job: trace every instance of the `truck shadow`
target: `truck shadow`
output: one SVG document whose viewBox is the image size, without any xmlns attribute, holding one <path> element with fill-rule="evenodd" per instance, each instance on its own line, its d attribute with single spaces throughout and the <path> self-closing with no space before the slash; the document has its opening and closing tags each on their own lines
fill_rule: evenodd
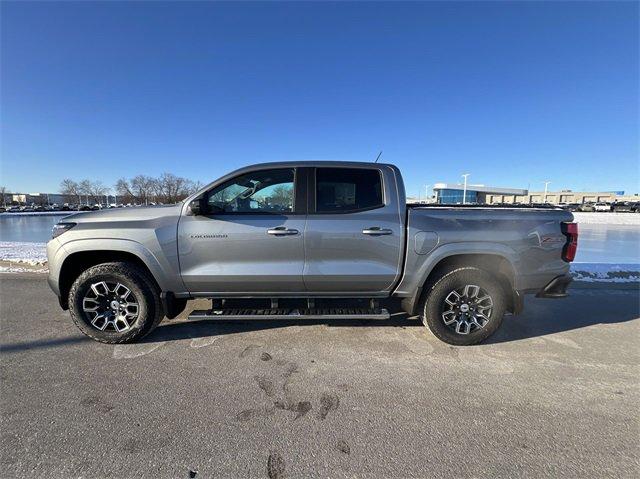
<svg viewBox="0 0 640 479">
<path fill-rule="evenodd" d="M 640 303 L 637 291 L 629 290 L 573 290 L 568 298 L 558 300 L 527 297 L 524 312 L 517 316 L 507 316 L 499 330 L 482 344 L 496 344 L 556 334 L 598 325 L 613 325 L 627 322 L 640 318 Z"/>
<path fill-rule="evenodd" d="M 555 300 L 527 298 L 525 312 L 518 316 L 507 316 L 496 334 L 481 344 L 496 344 L 555 334 L 602 324 L 613 324 L 629 322 L 640 317 L 640 304 L 637 291 L 580 290 L 565 300 Z M 418 317 L 409 317 L 403 313 L 394 313 L 390 320 L 275 320 L 229 321 L 217 320 L 185 321 L 181 320 L 165 322 L 142 342 L 155 342 L 218 336 L 298 326 L 326 325 L 330 327 L 403 328 L 424 328 Z"/>
<path fill-rule="evenodd" d="M 248 321 L 238 320 L 201 320 L 168 322 L 164 323 L 142 341 L 147 343 L 228 335 L 256 331 L 284 328 L 294 326 L 303 326 L 326 325 L 330 327 L 417 327 L 422 325 L 418 318 L 410 318 L 405 314 L 398 314 L 387 320 L 354 320 L 348 319 L 326 320 L 252 320 Z"/>
</svg>

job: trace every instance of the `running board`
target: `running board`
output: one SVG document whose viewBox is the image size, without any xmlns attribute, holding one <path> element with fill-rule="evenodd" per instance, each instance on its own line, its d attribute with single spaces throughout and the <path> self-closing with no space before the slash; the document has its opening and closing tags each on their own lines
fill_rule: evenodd
<svg viewBox="0 0 640 479">
<path fill-rule="evenodd" d="M 189 314 L 188 319 L 193 320 L 209 319 L 226 320 L 302 320 L 306 319 L 323 320 L 346 319 L 377 320 L 385 320 L 390 318 L 389 312 L 384 308 L 371 309 L 365 308 L 345 308 L 307 309 L 303 308 L 287 309 L 277 308 L 279 309 L 228 309 L 194 310 Z"/>
</svg>

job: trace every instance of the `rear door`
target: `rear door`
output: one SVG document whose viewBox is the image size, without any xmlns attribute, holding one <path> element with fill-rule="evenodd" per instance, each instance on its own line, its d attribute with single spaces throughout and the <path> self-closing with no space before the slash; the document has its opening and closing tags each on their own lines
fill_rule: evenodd
<svg viewBox="0 0 640 479">
<path fill-rule="evenodd" d="M 258 293 L 300 293 L 305 291 L 302 275 L 304 264 L 303 235 L 305 227 L 306 209 L 304 193 L 299 187 L 300 181 L 306 187 L 306 175 L 296 168 L 278 168 L 257 170 L 242 174 L 212 188 L 204 197 L 206 208 L 205 214 L 194 216 L 185 215 L 181 218 L 178 228 L 178 247 L 182 278 L 188 290 L 193 294 L 216 293 L 229 296 Z"/>
<path fill-rule="evenodd" d="M 304 278 L 305 287 L 309 292 L 328 293 L 345 296 L 351 294 L 388 292 L 399 276 L 402 253 L 403 226 L 400 214 L 396 186 L 389 169 L 387 182 L 383 173 L 385 167 L 381 165 L 380 169 L 368 167 L 317 167 L 310 172 L 309 196 L 309 210 L 304 238 L 305 253 Z"/>
</svg>

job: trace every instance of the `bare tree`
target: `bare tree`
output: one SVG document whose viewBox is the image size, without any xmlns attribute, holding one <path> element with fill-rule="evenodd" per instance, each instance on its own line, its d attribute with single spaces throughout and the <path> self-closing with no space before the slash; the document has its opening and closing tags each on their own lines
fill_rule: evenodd
<svg viewBox="0 0 640 479">
<path fill-rule="evenodd" d="M 70 198 L 77 198 L 79 204 L 81 201 L 80 197 L 81 193 L 78 183 L 68 178 L 62 180 L 60 187 L 60 192 L 67 197 L 68 202 Z"/>
<path fill-rule="evenodd" d="M 188 195 L 189 180 L 170 173 L 163 173 L 158 180 L 158 188 L 160 191 L 165 203 L 175 203 L 183 199 Z"/>
<path fill-rule="evenodd" d="M 274 206 L 278 206 L 284 209 L 292 209 L 293 203 L 293 190 L 291 185 L 281 184 L 283 185 L 278 185 L 273 188 L 273 192 L 269 199 L 270 203 Z"/>
<path fill-rule="evenodd" d="M 103 198 L 106 194 L 108 190 L 102 183 L 103 182 L 99 181 L 90 182 L 90 194 L 92 197 L 93 201 L 97 203 L 101 203 Z"/>
<path fill-rule="evenodd" d="M 7 188 L 4 186 L 0 186 L 0 192 L 2 200 L 3 206 L 6 207 L 6 192 Z"/>
<path fill-rule="evenodd" d="M 131 180 L 131 187 L 136 196 L 145 204 L 148 204 L 150 198 L 153 194 L 155 187 L 155 181 L 153 178 L 143 175 L 138 175 Z"/>
<path fill-rule="evenodd" d="M 124 203 L 128 203 L 132 201 L 137 201 L 128 180 L 123 177 L 116 182 L 115 187 L 116 192 L 122 199 L 121 201 Z"/>
<path fill-rule="evenodd" d="M 194 181 L 190 181 L 190 185 L 188 193 L 190 195 L 200 190 L 205 186 L 202 182 L 198 181 L 192 182 Z"/>
<path fill-rule="evenodd" d="M 85 180 L 80 181 L 78 185 L 79 191 L 82 195 L 86 195 L 86 199 L 87 205 L 89 202 L 89 197 L 92 193 L 92 184 L 90 180 L 85 179 Z"/>
</svg>

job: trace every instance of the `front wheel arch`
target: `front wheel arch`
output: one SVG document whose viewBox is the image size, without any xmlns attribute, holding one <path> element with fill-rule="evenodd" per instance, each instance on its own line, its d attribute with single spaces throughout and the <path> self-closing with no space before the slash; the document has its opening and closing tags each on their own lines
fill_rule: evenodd
<svg viewBox="0 0 640 479">
<path fill-rule="evenodd" d="M 64 261 L 61 267 L 59 275 L 60 305 L 66 311 L 69 307 L 69 293 L 72 285 L 77 278 L 85 271 L 90 268 L 99 264 L 113 262 L 124 262 L 133 264 L 145 271 L 154 282 L 158 289 L 161 290 L 157 281 L 147 265 L 140 257 L 130 252 L 109 250 L 90 250 L 88 251 L 82 251 L 70 254 Z"/>
</svg>

